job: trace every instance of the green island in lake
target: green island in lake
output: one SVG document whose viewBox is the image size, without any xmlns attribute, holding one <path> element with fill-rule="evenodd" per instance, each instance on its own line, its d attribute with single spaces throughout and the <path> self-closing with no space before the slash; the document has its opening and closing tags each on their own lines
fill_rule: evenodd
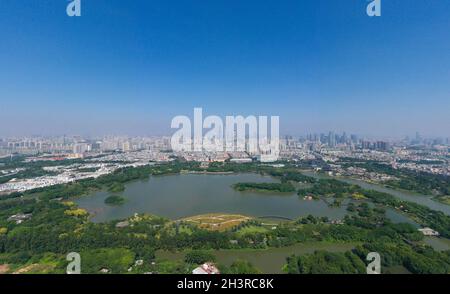
<svg viewBox="0 0 450 294">
<path fill-rule="evenodd" d="M 107 197 L 104 201 L 104 203 L 110 205 L 117 206 L 121 205 L 125 203 L 125 198 L 115 195 L 114 195 Z"/>
<path fill-rule="evenodd" d="M 233 188 L 238 191 L 246 191 L 267 192 L 291 193 L 296 191 L 295 187 L 290 183 L 259 183 L 248 182 L 244 183 L 238 183 L 233 185 Z"/>
</svg>

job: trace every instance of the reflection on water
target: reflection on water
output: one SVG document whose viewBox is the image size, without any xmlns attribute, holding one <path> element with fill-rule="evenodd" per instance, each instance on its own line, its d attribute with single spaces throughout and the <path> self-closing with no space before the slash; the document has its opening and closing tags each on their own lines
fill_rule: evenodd
<svg viewBox="0 0 450 294">
<path fill-rule="evenodd" d="M 175 219 L 199 214 L 219 212 L 226 213 L 236 213 L 253 216 L 280 216 L 294 218 L 311 214 L 315 216 L 326 216 L 332 219 L 342 219 L 346 213 L 345 207 L 337 208 L 332 208 L 322 201 L 307 201 L 300 198 L 295 193 L 289 194 L 242 192 L 235 191 L 230 185 L 240 182 L 278 182 L 274 178 L 257 174 L 241 174 L 223 175 L 201 174 L 181 174 L 155 177 L 151 177 L 147 180 L 133 182 L 126 185 L 125 191 L 121 194 L 127 201 L 121 206 L 109 206 L 103 203 L 105 199 L 112 194 L 108 192 L 97 192 L 74 201 L 80 206 L 95 214 L 91 221 L 100 222 L 125 218 L 137 213 L 148 213 Z"/>
</svg>

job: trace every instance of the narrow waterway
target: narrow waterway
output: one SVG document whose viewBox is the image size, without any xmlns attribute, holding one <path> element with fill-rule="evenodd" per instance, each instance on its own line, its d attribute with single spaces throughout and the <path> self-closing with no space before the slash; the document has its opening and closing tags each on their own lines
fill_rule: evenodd
<svg viewBox="0 0 450 294">
<path fill-rule="evenodd" d="M 450 215 L 450 206 L 433 200 L 431 196 L 427 195 L 423 195 L 416 193 L 406 191 L 402 191 L 385 187 L 381 185 L 368 183 L 364 181 L 345 177 L 335 177 L 310 171 L 302 171 L 303 174 L 316 178 L 331 179 L 337 179 L 347 183 L 352 184 L 358 185 L 365 189 L 369 189 L 390 194 L 395 197 L 399 199 L 412 202 L 426 206 L 433 210 L 440 211 L 446 214 L 446 215 Z"/>
</svg>

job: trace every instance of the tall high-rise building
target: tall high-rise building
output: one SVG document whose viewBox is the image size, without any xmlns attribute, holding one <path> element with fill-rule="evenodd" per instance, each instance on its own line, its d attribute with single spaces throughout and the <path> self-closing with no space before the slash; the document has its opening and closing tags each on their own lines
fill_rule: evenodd
<svg viewBox="0 0 450 294">
<path fill-rule="evenodd" d="M 335 147 L 336 145 L 336 138 L 334 132 L 330 131 L 328 137 L 328 143 L 329 147 Z"/>
<path fill-rule="evenodd" d="M 346 132 L 343 132 L 341 139 L 341 143 L 346 144 L 348 142 L 348 138 Z"/>
<path fill-rule="evenodd" d="M 361 142 L 361 145 L 362 149 L 372 149 L 372 143 L 369 141 L 365 141 L 365 140 Z"/>
<path fill-rule="evenodd" d="M 90 151 L 90 145 L 86 143 L 77 143 L 73 145 L 73 153 L 80 154 L 82 154 L 86 152 Z"/>
<path fill-rule="evenodd" d="M 121 148 L 123 152 L 129 152 L 131 149 L 131 145 L 129 141 L 126 141 L 122 143 L 122 148 Z"/>
<path fill-rule="evenodd" d="M 384 141 L 377 141 L 376 144 L 376 149 L 382 151 L 387 151 L 389 148 L 389 143 Z"/>
</svg>

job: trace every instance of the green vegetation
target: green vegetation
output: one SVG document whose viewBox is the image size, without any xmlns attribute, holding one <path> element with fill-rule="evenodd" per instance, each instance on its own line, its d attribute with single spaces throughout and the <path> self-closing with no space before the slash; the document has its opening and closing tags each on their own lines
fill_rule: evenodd
<svg viewBox="0 0 450 294">
<path fill-rule="evenodd" d="M 153 266 L 149 267 L 149 271 L 153 273 L 166 274 L 191 274 L 192 272 L 192 268 L 191 266 L 186 264 L 182 261 L 172 261 L 162 260 L 164 261 L 159 261 Z"/>
<path fill-rule="evenodd" d="M 90 273 L 95 274 L 100 273 L 101 269 L 105 273 L 121 273 L 126 272 L 129 267 L 134 263 L 135 257 L 135 253 L 127 249 L 121 248 L 100 248 L 102 249 L 87 250 L 80 253 L 82 261 L 82 267 L 83 273 Z"/>
<path fill-rule="evenodd" d="M 211 253 L 204 251 L 198 250 L 194 250 L 186 253 L 185 257 L 185 261 L 186 263 L 195 264 L 202 264 L 206 262 L 211 262 L 215 261 L 215 256 Z"/>
<path fill-rule="evenodd" d="M 413 247 L 400 243 L 380 242 L 367 243 L 356 247 L 354 251 L 360 258 L 364 258 L 370 252 L 378 252 L 382 258 L 381 265 L 382 270 L 389 267 L 399 265 L 403 266 L 412 273 L 421 274 L 442 274 L 450 272 L 450 253 L 449 251 L 441 253 L 433 250 L 429 247 L 421 247 L 419 246 Z"/>
<path fill-rule="evenodd" d="M 445 164 L 445 161 L 439 160 L 418 160 L 418 161 L 402 159 L 397 161 L 399 163 L 410 163 L 421 164 L 434 165 L 438 165 Z"/>
<path fill-rule="evenodd" d="M 292 256 L 287 258 L 287 264 L 285 267 L 285 272 L 292 274 L 362 274 L 366 272 L 366 266 L 362 260 L 356 255 L 350 252 L 340 253 L 335 253 L 323 251 L 317 251 L 313 253 L 301 256 Z"/>
<path fill-rule="evenodd" d="M 115 183 L 110 184 L 108 188 L 108 191 L 114 193 L 119 193 L 124 191 L 125 189 L 125 185 L 123 183 L 117 182 L 113 182 Z"/>
<path fill-rule="evenodd" d="M 270 227 L 256 220 L 237 221 L 223 230 L 209 230 L 187 220 L 175 222 L 156 216 L 140 215 L 126 219 L 130 225 L 123 227 L 115 227 L 119 221 L 96 223 L 89 222 L 87 213 L 65 200 L 83 195 L 93 190 L 122 188 L 129 181 L 146 178 L 151 175 L 160 175 L 201 170 L 197 163 L 172 162 L 168 164 L 122 169 L 111 174 L 94 179 L 88 179 L 65 185 L 57 185 L 23 193 L 0 199 L 0 264 L 8 264 L 9 271 L 57 273 L 64 273 L 66 264 L 65 255 L 70 252 L 80 252 L 83 261 L 82 272 L 99 274 L 101 270 L 110 273 L 140 273 L 146 272 L 163 273 L 189 273 L 194 265 L 213 260 L 210 250 L 229 249 L 262 249 L 287 246 L 304 242 L 323 242 L 336 243 L 353 242 L 360 245 L 350 252 L 336 253 L 320 251 L 312 254 L 289 257 L 285 269 L 288 273 L 358 273 L 365 271 L 366 253 L 373 251 L 379 252 L 382 257 L 382 267 L 401 266 L 414 273 L 450 273 L 450 252 L 438 252 L 423 243 L 423 236 L 413 226 L 406 224 L 394 224 L 386 218 L 385 208 L 392 208 L 408 216 L 421 225 L 431 227 L 446 237 L 450 237 L 450 217 L 421 205 L 399 200 L 388 194 L 364 189 L 335 180 L 318 180 L 305 176 L 288 164 L 283 168 L 275 168 L 268 165 L 220 163 L 210 165 L 207 171 L 259 172 L 279 178 L 282 183 L 271 183 L 267 186 L 253 183 L 240 183 L 243 189 L 258 189 L 283 192 L 296 190 L 292 182 L 307 183 L 309 187 L 298 190 L 299 195 L 312 195 L 322 199 L 345 200 L 350 202 L 347 207 L 348 214 L 338 225 L 325 217 L 306 216 L 293 221 L 286 221 Z M 237 260 L 230 267 L 220 267 L 224 273 L 256 273 L 260 271 L 246 261 Z M 155 260 L 156 250 L 164 250 L 189 253 L 175 261 Z M 7 219 L 17 213 L 32 214 L 30 218 L 19 224 Z M 143 265 L 136 265 L 136 260 L 143 260 Z"/>
<path fill-rule="evenodd" d="M 318 197 L 333 197 L 338 199 L 342 199 L 346 197 L 355 198 L 355 194 L 360 199 L 366 199 L 380 206 L 389 207 L 404 212 L 415 221 L 424 226 L 432 227 L 446 237 L 450 237 L 450 217 L 445 215 L 441 212 L 432 210 L 425 206 L 410 202 L 399 200 L 389 194 L 372 190 L 364 189 L 356 185 L 351 185 L 347 183 L 333 179 L 320 179 L 310 188 L 298 190 L 298 195 L 312 195 Z M 348 211 L 351 211 L 355 208 L 351 204 Z"/>
<path fill-rule="evenodd" d="M 438 197 L 438 199 L 437 200 L 442 203 L 449 205 L 450 205 L 450 196 L 441 196 L 443 197 Z"/>
<path fill-rule="evenodd" d="M 77 171 L 80 172 L 95 172 L 99 169 L 97 168 L 78 168 Z"/>
<path fill-rule="evenodd" d="M 334 179 L 320 179 L 315 181 L 311 187 L 298 190 L 297 194 L 300 196 L 310 196 L 314 199 L 323 199 L 331 207 L 340 207 L 344 198 L 348 198 L 350 197 L 355 200 L 360 200 L 366 197 L 362 194 L 357 192 L 359 191 L 358 186 L 351 185 Z M 335 199 L 331 203 L 327 198 L 331 197 Z"/>
<path fill-rule="evenodd" d="M 238 191 L 246 191 L 267 192 L 271 192 L 290 193 L 295 192 L 295 188 L 292 184 L 288 183 L 238 183 L 233 185 L 233 188 Z"/>
<path fill-rule="evenodd" d="M 257 225 L 253 225 L 249 224 L 251 225 L 246 225 L 237 230 L 237 234 L 240 236 L 252 235 L 261 233 L 265 233 L 269 230 L 265 228 L 265 227 Z"/>
<path fill-rule="evenodd" d="M 375 172 L 395 176 L 399 180 L 391 180 L 385 183 L 389 186 L 395 188 L 412 191 L 427 195 L 432 195 L 443 196 L 450 195 L 450 176 L 439 175 L 423 172 L 418 172 L 406 169 L 395 169 L 388 165 L 373 161 L 368 161 L 361 163 L 355 163 L 350 161 L 343 164 L 343 167 L 355 166 L 363 168 L 370 172 Z"/>
<path fill-rule="evenodd" d="M 261 274 L 261 271 L 250 263 L 250 262 L 243 260 L 238 259 L 232 263 L 230 267 L 222 266 L 220 268 L 221 273 L 226 274 Z"/>
<path fill-rule="evenodd" d="M 116 206 L 121 205 L 125 203 L 125 198 L 115 195 L 114 195 L 107 197 L 104 201 L 104 203 L 109 205 Z"/>
</svg>

